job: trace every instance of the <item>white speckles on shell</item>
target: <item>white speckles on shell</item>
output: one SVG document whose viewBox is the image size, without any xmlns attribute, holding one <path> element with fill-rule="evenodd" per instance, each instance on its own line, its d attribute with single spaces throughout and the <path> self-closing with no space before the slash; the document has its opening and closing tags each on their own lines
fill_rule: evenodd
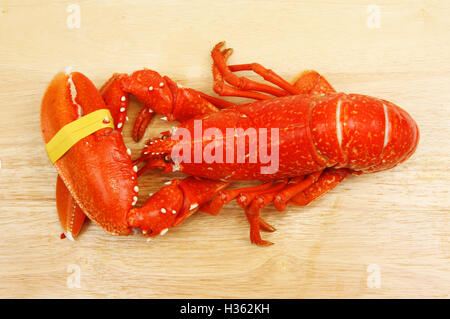
<svg viewBox="0 0 450 319">
<path fill-rule="evenodd" d="M 195 203 L 191 205 L 190 206 L 189 210 L 192 210 L 198 207 L 199 206 L 198 203 Z"/>
<path fill-rule="evenodd" d="M 122 102 L 126 101 L 126 97 L 124 96 L 122 96 L 121 99 Z"/>
<path fill-rule="evenodd" d="M 128 155 L 131 155 L 131 151 L 128 147 L 127 150 L 128 151 L 126 151 Z"/>
<path fill-rule="evenodd" d="M 159 84 L 160 87 L 163 87 L 164 85 L 163 81 L 162 83 L 161 81 Z"/>
<path fill-rule="evenodd" d="M 125 107 L 121 107 L 120 110 L 120 112 L 125 112 Z"/>
<path fill-rule="evenodd" d="M 164 229 L 160 232 L 161 237 L 162 236 L 166 234 L 168 230 L 168 228 L 166 228 Z"/>
<path fill-rule="evenodd" d="M 161 213 L 165 214 L 167 212 L 165 208 L 161 208 L 160 212 L 161 210 Z"/>
<path fill-rule="evenodd" d="M 153 90 L 153 86 L 149 86 L 148 90 L 151 91 Z"/>
<path fill-rule="evenodd" d="M 137 192 L 139 191 L 139 187 L 137 186 L 138 185 L 134 186 L 134 191 Z"/>
<path fill-rule="evenodd" d="M 135 164 L 133 167 L 133 171 L 136 172 L 138 171 L 138 168 Z"/>
<path fill-rule="evenodd" d="M 167 121 L 167 117 L 165 116 L 160 118 L 162 119 L 160 120 L 164 120 Z"/>
<path fill-rule="evenodd" d="M 172 210 L 172 214 L 176 215 L 174 214 L 176 214 L 176 210 Z"/>
<path fill-rule="evenodd" d="M 117 127 L 120 128 L 123 126 L 123 123 L 118 123 Z"/>
</svg>

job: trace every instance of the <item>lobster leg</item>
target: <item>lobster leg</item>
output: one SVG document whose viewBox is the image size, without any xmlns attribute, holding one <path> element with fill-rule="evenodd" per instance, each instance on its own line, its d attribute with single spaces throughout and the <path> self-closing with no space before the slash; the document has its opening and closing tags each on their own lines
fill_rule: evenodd
<svg viewBox="0 0 450 319">
<path fill-rule="evenodd" d="M 214 61 L 214 64 L 226 82 L 239 89 L 245 91 L 258 91 L 270 94 L 276 96 L 284 96 L 291 92 L 280 89 L 266 84 L 256 82 L 245 77 L 239 77 L 232 72 L 226 63 L 227 58 L 231 55 L 232 50 L 230 49 L 226 50 L 225 54 L 222 54 L 221 49 L 225 42 L 220 42 L 212 49 L 211 55 Z M 266 69 L 257 63 L 239 66 L 243 69 L 236 69 L 239 70 L 253 70 L 269 81 L 278 81 L 291 89 L 293 93 L 297 91 L 293 86 L 271 71 Z M 246 65 L 250 68 L 245 68 Z"/>
<path fill-rule="evenodd" d="M 270 188 L 263 190 L 252 191 L 242 192 L 241 193 L 237 199 L 237 203 L 243 208 L 247 208 L 257 196 L 259 196 L 270 193 L 276 193 L 283 189 L 286 185 L 288 181 L 287 180 L 283 180 L 281 181 L 276 183 L 272 185 L 271 186 Z M 299 179 L 303 177 L 298 177 Z"/>
<path fill-rule="evenodd" d="M 336 92 L 335 90 L 322 75 L 315 71 L 309 70 L 302 72 L 292 85 L 280 76 L 271 70 L 267 69 L 258 63 L 243 64 L 237 65 L 227 65 L 226 62 L 232 51 L 228 49 L 220 51 L 220 47 L 224 45 L 222 41 L 213 49 L 212 54 L 214 62 L 213 71 L 215 82 L 215 89 L 218 89 L 220 95 L 231 95 L 240 96 L 258 99 L 267 99 L 267 96 L 256 92 L 248 92 L 244 93 L 241 91 L 252 90 L 268 93 L 277 96 L 282 96 L 271 93 L 271 90 L 267 90 L 266 87 L 273 88 L 273 87 L 251 81 L 244 77 L 238 77 L 231 72 L 246 71 L 252 71 L 258 74 L 268 81 L 287 91 L 282 95 L 286 95 L 286 92 L 293 95 L 300 94 L 327 94 Z M 236 88 L 232 87 L 224 88 L 224 80 L 235 86 Z M 249 82 L 252 83 L 250 87 L 245 84 Z M 220 94 L 225 92 L 227 94 Z"/>
<path fill-rule="evenodd" d="M 259 194 L 253 197 L 254 198 L 249 205 L 245 207 L 245 213 L 250 225 L 250 236 L 251 242 L 260 245 L 265 246 L 270 245 L 273 243 L 261 239 L 260 231 L 261 229 L 261 221 L 262 221 L 264 225 L 268 225 L 269 227 L 274 228 L 261 220 L 260 214 L 261 209 L 267 206 L 273 199 L 276 194 L 287 185 L 287 180 L 283 180 L 274 184 L 272 187 L 264 191 L 243 194 L 239 197 L 241 198 L 245 197 L 248 198 L 249 194 Z"/>
<path fill-rule="evenodd" d="M 249 98 L 260 100 L 268 99 L 272 98 L 271 96 L 257 92 L 250 91 L 246 91 L 229 85 L 225 82 L 223 75 L 219 68 L 214 61 L 212 67 L 214 83 L 213 88 L 216 93 L 222 96 L 233 96 Z M 231 54 L 232 53 L 232 49 L 227 49 L 222 51 L 218 50 L 216 54 L 218 59 L 220 58 L 226 66 L 226 61 Z"/>
<path fill-rule="evenodd" d="M 211 215 L 218 215 L 222 209 L 223 205 L 227 204 L 237 197 L 241 194 L 247 192 L 254 192 L 263 191 L 268 189 L 272 186 L 272 182 L 268 182 L 263 184 L 251 187 L 231 189 L 232 190 L 226 190 L 218 193 L 216 197 L 215 197 L 204 205 L 200 207 L 200 210 Z"/>
<path fill-rule="evenodd" d="M 284 211 L 287 207 L 287 203 L 292 197 L 301 192 L 309 187 L 318 180 L 319 177 L 323 171 L 319 171 L 307 176 L 306 178 L 297 179 L 293 179 L 288 185 L 276 195 L 273 201 L 274 206 L 280 211 Z"/>
<path fill-rule="evenodd" d="M 316 182 L 309 187 L 293 196 L 290 200 L 289 203 L 300 206 L 304 206 L 323 195 L 331 190 L 344 180 L 351 172 L 347 169 L 326 169 Z"/>
<path fill-rule="evenodd" d="M 217 194 L 213 199 L 200 207 L 200 211 L 215 216 L 219 214 L 223 206 L 239 196 L 243 192 L 254 192 L 266 190 L 272 186 L 272 182 L 268 182 L 263 184 L 251 187 L 234 189 L 222 191 Z M 276 229 L 270 225 L 260 218 L 259 221 L 259 226 L 262 231 L 272 232 Z"/>
<path fill-rule="evenodd" d="M 350 172 L 346 169 L 326 169 L 326 170 L 314 173 L 305 178 L 301 177 L 292 179 L 288 184 L 280 184 L 255 196 L 243 195 L 239 198 L 241 206 L 245 206 L 245 212 L 250 225 L 250 234 L 251 242 L 260 245 L 269 245 L 272 243 L 261 239 L 259 218 L 260 210 L 272 202 L 278 210 L 283 211 L 287 206 L 287 202 L 302 206 L 309 204 L 312 201 L 334 188 L 347 177 Z M 244 201 L 241 197 L 247 197 Z"/>
<path fill-rule="evenodd" d="M 217 98 L 206 94 L 200 91 L 197 91 L 198 94 L 203 98 L 218 108 L 222 109 L 235 106 L 235 104 L 231 102 L 227 101 L 223 99 Z"/>
<path fill-rule="evenodd" d="M 292 197 L 296 193 L 308 188 L 320 174 L 322 172 L 318 172 L 305 178 L 302 176 L 291 179 L 288 184 L 286 181 L 277 183 L 269 190 L 261 192 L 255 196 L 255 194 L 243 194 L 239 199 L 241 206 L 245 206 L 245 213 L 250 225 L 250 239 L 252 243 L 264 246 L 270 245 L 273 243 L 262 239 L 260 233 L 261 228 L 260 225 L 260 211 L 269 204 L 274 201 Z M 284 210 L 286 206 L 279 207 Z"/>
<path fill-rule="evenodd" d="M 130 227 L 141 229 L 143 233 L 151 236 L 162 235 L 170 228 L 178 225 L 192 214 L 197 211 L 199 207 L 211 199 L 216 194 L 228 186 L 230 183 L 196 178 L 191 176 L 181 180 L 175 179 L 168 185 L 162 188 L 150 197 L 142 207 L 133 209 L 128 213 L 128 222 Z"/>
<path fill-rule="evenodd" d="M 101 87 L 100 92 L 115 119 L 117 117 L 117 129 L 121 129 L 126 118 L 126 114 L 129 104 L 129 94 L 133 95 L 144 104 L 144 110 L 140 112 L 135 124 L 133 131 L 133 138 L 137 141 L 141 139 L 150 121 L 155 113 L 165 115 L 168 120 L 172 120 L 183 121 L 201 115 L 219 111 L 220 107 L 228 107 L 233 105 L 233 103 L 207 96 L 195 90 L 182 87 L 166 76 L 162 76 L 158 73 L 151 70 L 146 69 L 137 71 L 130 75 L 124 74 L 115 74 Z"/>
</svg>

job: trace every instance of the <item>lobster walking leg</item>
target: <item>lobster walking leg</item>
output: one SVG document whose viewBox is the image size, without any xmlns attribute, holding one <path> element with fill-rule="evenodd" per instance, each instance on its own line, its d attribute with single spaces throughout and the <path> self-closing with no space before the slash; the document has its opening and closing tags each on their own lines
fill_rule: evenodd
<svg viewBox="0 0 450 319">
<path fill-rule="evenodd" d="M 269 245 L 272 243 L 261 239 L 259 218 L 260 210 L 272 202 L 277 209 L 281 211 L 285 210 L 288 202 L 297 205 L 306 205 L 334 188 L 348 176 L 350 172 L 346 169 L 326 169 L 326 171 L 313 173 L 305 178 L 301 177 L 295 178 L 286 184 L 279 183 L 270 189 L 262 192 L 255 196 L 249 196 L 249 194 L 242 194 L 239 200 L 241 205 L 245 207 L 245 212 L 250 225 L 250 237 L 252 242 L 261 245 Z"/>
<path fill-rule="evenodd" d="M 272 186 L 272 182 L 268 182 L 263 184 L 251 187 L 241 188 L 232 189 L 223 191 L 217 194 L 215 198 L 201 207 L 200 208 L 201 211 L 212 215 L 218 215 L 223 206 L 223 205 L 227 204 L 237 197 L 241 194 L 247 192 L 253 192 L 264 191 L 268 189 Z"/>
<path fill-rule="evenodd" d="M 305 205 L 315 199 L 324 194 L 333 188 L 348 176 L 348 170 L 344 169 L 337 170 L 331 169 L 324 172 L 317 172 L 310 175 L 305 178 L 301 177 L 292 179 L 288 184 L 280 183 L 267 191 L 264 191 L 255 196 L 250 196 L 250 205 L 247 198 L 243 202 L 241 199 L 241 203 L 245 208 L 245 212 L 250 225 L 250 237 L 252 242 L 261 245 L 270 245 L 271 243 L 261 239 L 260 232 L 260 210 L 272 202 L 277 209 L 281 211 L 286 209 L 288 201 L 292 199 L 293 203 L 299 205 L 303 204 Z M 249 195 L 241 195 L 241 197 L 247 197 Z"/>
<path fill-rule="evenodd" d="M 292 197 L 301 192 L 309 187 L 318 180 L 319 176 L 323 173 L 321 170 L 310 175 L 303 179 L 299 180 L 293 179 L 293 182 L 288 184 L 285 188 L 276 195 L 273 201 L 275 208 L 280 211 L 284 211 L 286 209 L 288 202 Z"/>
<path fill-rule="evenodd" d="M 231 102 L 205 94 L 205 93 L 198 91 L 198 94 L 203 98 L 218 108 L 222 109 L 235 106 L 235 104 Z"/>
<path fill-rule="evenodd" d="M 268 93 L 277 96 L 304 94 L 326 94 L 336 92 L 326 79 L 317 72 L 312 70 L 302 72 L 293 85 L 289 83 L 280 76 L 271 70 L 267 69 L 258 63 L 231 65 L 226 64 L 228 57 L 233 53 L 231 49 L 220 50 L 224 43 L 222 42 L 214 47 L 211 54 L 214 61 L 213 67 L 214 83 L 214 90 L 220 95 L 245 97 L 262 100 L 271 98 L 270 96 L 258 92 Z M 280 90 L 271 86 L 253 81 L 243 77 L 239 77 L 233 73 L 239 71 L 252 71 L 261 76 L 267 81 L 276 85 L 284 90 Z M 232 86 L 225 84 L 225 80 L 232 85 Z"/>
<path fill-rule="evenodd" d="M 264 190 L 242 192 L 237 199 L 237 203 L 244 209 L 248 207 L 253 201 L 253 200 L 259 196 L 266 195 L 264 194 L 276 193 L 283 189 L 286 185 L 288 181 L 289 180 L 285 179 L 274 184 L 269 188 Z"/>
<path fill-rule="evenodd" d="M 286 91 L 269 85 L 253 81 L 245 77 L 240 77 L 232 72 L 226 63 L 226 61 L 232 51 L 228 48 L 226 55 L 221 53 L 221 48 L 224 44 L 224 42 L 219 42 L 213 49 L 211 53 L 215 65 L 225 81 L 237 88 L 244 91 L 257 91 L 267 93 L 276 96 L 284 96 L 290 94 L 297 94 L 295 87 L 291 85 L 273 72 L 264 68 L 258 64 L 248 65 L 250 70 L 254 69 L 254 71 L 262 76 L 269 81 L 278 81 L 286 86 L 291 88 L 293 92 Z M 241 70 L 247 70 L 245 67 Z"/>
<path fill-rule="evenodd" d="M 298 193 L 290 199 L 289 203 L 300 206 L 305 206 L 314 200 L 318 198 L 331 190 L 339 184 L 350 174 L 349 170 L 345 169 L 326 169 L 316 182 L 306 189 Z"/>
<path fill-rule="evenodd" d="M 249 98 L 259 100 L 270 99 L 271 96 L 261 93 L 253 91 L 248 91 L 236 88 L 236 87 L 228 85 L 225 81 L 222 74 L 217 65 L 213 62 L 213 68 L 212 66 L 214 83 L 213 88 L 216 93 L 221 96 L 232 96 Z M 228 58 L 232 51 L 230 49 L 220 52 L 226 62 L 227 57 Z"/>
<path fill-rule="evenodd" d="M 271 188 L 261 192 L 256 192 L 259 194 L 252 198 L 254 198 L 249 205 L 245 207 L 245 213 L 250 225 L 250 236 L 251 242 L 260 245 L 266 246 L 272 244 L 271 242 L 267 241 L 261 239 L 260 230 L 261 230 L 260 225 L 261 225 L 260 210 L 268 205 L 273 199 L 276 194 L 287 185 L 287 180 L 283 180 L 274 184 Z M 246 195 L 242 194 L 239 198 L 248 197 L 251 193 L 247 193 Z"/>
</svg>

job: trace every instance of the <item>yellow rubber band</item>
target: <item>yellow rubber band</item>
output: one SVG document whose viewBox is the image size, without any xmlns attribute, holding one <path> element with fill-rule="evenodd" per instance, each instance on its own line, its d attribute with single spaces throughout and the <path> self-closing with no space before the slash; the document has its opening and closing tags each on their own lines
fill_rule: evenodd
<svg viewBox="0 0 450 319">
<path fill-rule="evenodd" d="M 49 157 L 52 163 L 53 164 L 69 150 L 72 146 L 83 138 L 103 128 L 109 127 L 114 129 L 113 119 L 108 109 L 100 109 L 84 116 L 66 125 L 60 129 L 46 145 L 46 149 Z"/>
</svg>

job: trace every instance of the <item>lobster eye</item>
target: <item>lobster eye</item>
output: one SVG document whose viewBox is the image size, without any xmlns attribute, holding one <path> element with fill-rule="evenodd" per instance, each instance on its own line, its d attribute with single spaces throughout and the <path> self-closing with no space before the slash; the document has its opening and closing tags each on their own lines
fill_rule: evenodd
<svg viewBox="0 0 450 319">
<path fill-rule="evenodd" d="M 169 136 L 168 134 L 164 134 L 161 136 L 161 140 L 164 140 L 170 137 Z"/>
<path fill-rule="evenodd" d="M 163 158 L 164 162 L 169 163 L 173 162 L 172 161 L 170 156 L 166 154 Z"/>
</svg>

